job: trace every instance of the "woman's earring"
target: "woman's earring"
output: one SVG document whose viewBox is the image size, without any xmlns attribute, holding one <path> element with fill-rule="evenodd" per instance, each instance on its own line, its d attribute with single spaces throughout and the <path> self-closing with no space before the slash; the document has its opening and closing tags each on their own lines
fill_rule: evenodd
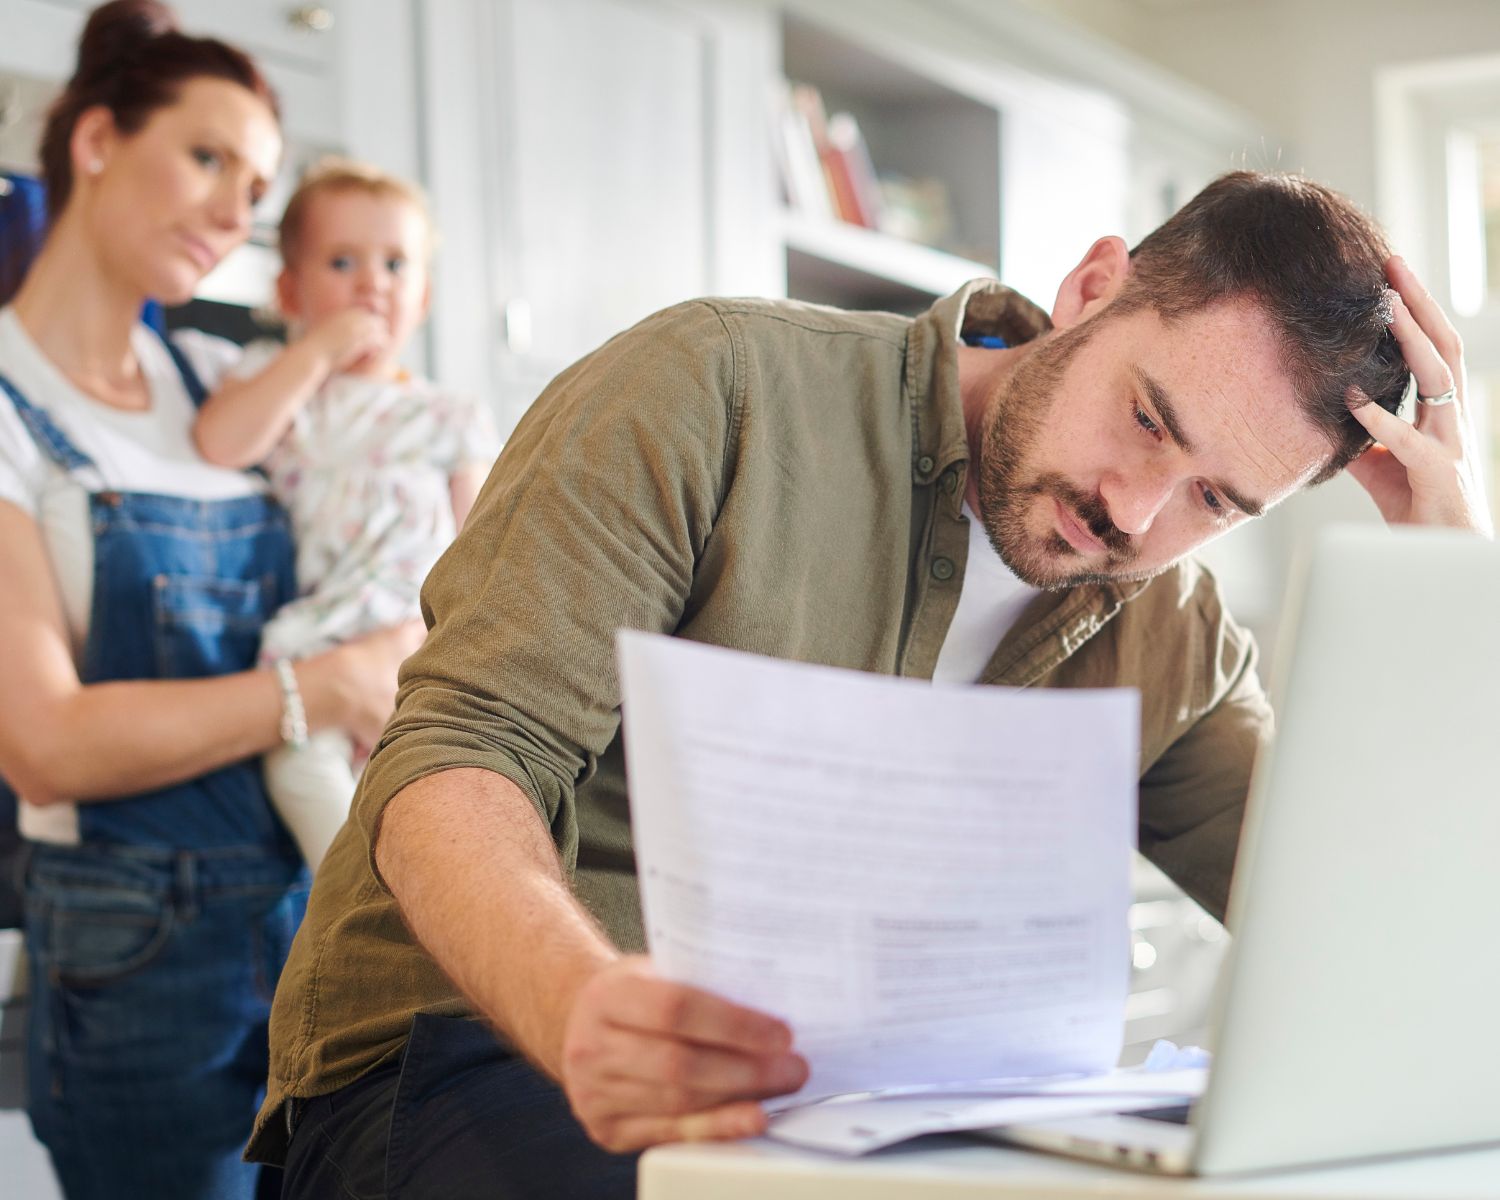
<svg viewBox="0 0 1500 1200">
<path fill-rule="evenodd" d="M 87 174 L 95 176 L 101 174 L 104 167 L 102 159 L 95 157 L 86 164 Z"/>
</svg>

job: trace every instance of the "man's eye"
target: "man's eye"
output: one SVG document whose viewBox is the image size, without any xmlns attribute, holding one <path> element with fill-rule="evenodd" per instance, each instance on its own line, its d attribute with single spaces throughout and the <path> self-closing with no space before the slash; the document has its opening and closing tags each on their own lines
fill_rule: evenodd
<svg viewBox="0 0 1500 1200">
<path fill-rule="evenodd" d="M 1228 509 L 1216 494 L 1211 489 L 1203 488 L 1202 493 L 1203 504 L 1214 517 L 1222 517 L 1228 514 Z"/>
<path fill-rule="evenodd" d="M 1133 407 L 1134 417 L 1138 425 L 1153 438 L 1160 438 L 1161 429 L 1152 418 L 1138 406 Z"/>
<path fill-rule="evenodd" d="M 191 152 L 194 160 L 198 165 L 206 169 L 217 171 L 223 167 L 223 158 L 218 152 L 206 147 L 194 147 Z"/>
</svg>

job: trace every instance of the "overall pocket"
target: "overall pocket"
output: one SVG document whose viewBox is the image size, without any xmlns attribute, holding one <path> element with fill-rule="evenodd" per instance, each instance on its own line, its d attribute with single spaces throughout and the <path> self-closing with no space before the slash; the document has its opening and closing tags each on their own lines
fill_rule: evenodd
<svg viewBox="0 0 1500 1200">
<path fill-rule="evenodd" d="M 276 578 L 271 574 L 246 581 L 197 576 L 159 574 L 153 580 L 154 641 L 156 666 L 159 678 L 196 678 L 250 669 L 256 662 L 262 625 L 276 606 Z"/>
</svg>

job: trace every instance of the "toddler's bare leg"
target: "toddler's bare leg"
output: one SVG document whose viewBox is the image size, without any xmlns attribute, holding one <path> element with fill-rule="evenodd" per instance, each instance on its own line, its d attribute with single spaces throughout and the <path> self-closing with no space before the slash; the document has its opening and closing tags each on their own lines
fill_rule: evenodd
<svg viewBox="0 0 1500 1200">
<path fill-rule="evenodd" d="M 352 766 L 353 744 L 341 731 L 331 730 L 313 734 L 301 747 L 283 746 L 264 756 L 264 775 L 273 806 L 291 832 L 311 870 L 315 871 L 337 831 L 347 817 L 357 779 Z"/>
</svg>

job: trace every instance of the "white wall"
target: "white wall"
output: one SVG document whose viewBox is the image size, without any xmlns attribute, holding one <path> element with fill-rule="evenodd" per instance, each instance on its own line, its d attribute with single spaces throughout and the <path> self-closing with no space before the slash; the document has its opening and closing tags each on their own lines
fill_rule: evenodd
<svg viewBox="0 0 1500 1200">
<path fill-rule="evenodd" d="M 1261 135 L 1247 150 L 1243 166 L 1299 170 L 1342 191 L 1381 218 L 1376 165 L 1383 130 L 1376 124 L 1375 77 L 1379 69 L 1403 64 L 1500 52 L 1500 3 L 1491 0 L 1159 0 L 1023 0 L 1029 7 L 1088 30 L 1130 56 L 1139 56 L 1248 113 Z M 1372 504 L 1352 480 L 1342 478 L 1289 502 L 1267 517 L 1251 551 L 1260 561 L 1251 576 L 1263 572 L 1262 588 L 1280 596 L 1295 551 L 1320 524 L 1340 520 L 1379 520 Z M 1264 643 L 1274 636 L 1278 614 L 1274 610 L 1255 622 Z M 1230 556 L 1221 575 L 1244 565 Z M 1233 552 L 1237 534 L 1224 548 Z"/>
<path fill-rule="evenodd" d="M 1249 164 L 1302 170 L 1373 208 L 1376 203 L 1374 74 L 1377 68 L 1438 58 L 1500 52 L 1500 3 L 1490 0 L 1188 0 L 1022 0 L 1028 7 L 1081 28 L 1161 67 L 1246 111 L 1263 124 L 1265 160 Z"/>
<path fill-rule="evenodd" d="M 1285 135 L 1279 165 L 1298 169 L 1341 190 L 1380 217 L 1376 159 L 1382 131 L 1375 121 L 1375 73 L 1379 68 L 1446 57 L 1463 57 L 1500 51 L 1500 5 L 1491 0 L 1319 0 L 1262 0 L 1236 3 L 1203 2 L 1159 6 L 1145 15 L 1146 35 L 1137 45 L 1163 66 L 1231 100 Z M 1353 481 L 1343 478 L 1290 503 L 1271 518 L 1280 549 L 1275 563 L 1283 570 L 1297 544 L 1316 526 L 1331 520 L 1375 519 L 1373 507 Z"/>
<path fill-rule="evenodd" d="M 1491 0 L 1316 0 L 1265 0 L 1216 3 L 1204 1 L 1145 7 L 1145 35 L 1134 47 L 1176 73 L 1240 105 L 1286 136 L 1286 166 L 1301 169 L 1374 209 L 1376 202 L 1374 74 L 1379 67 L 1449 56 L 1464 56 L 1500 51 L 1500 5 Z"/>
</svg>

